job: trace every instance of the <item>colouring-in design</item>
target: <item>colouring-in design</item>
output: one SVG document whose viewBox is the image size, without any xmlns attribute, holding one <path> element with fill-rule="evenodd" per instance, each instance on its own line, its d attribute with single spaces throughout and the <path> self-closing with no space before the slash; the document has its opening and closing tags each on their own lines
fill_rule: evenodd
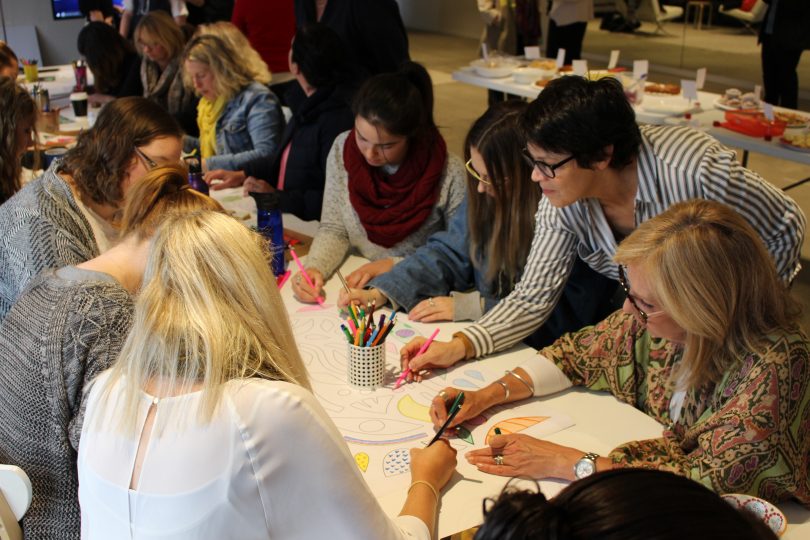
<svg viewBox="0 0 810 540">
<path fill-rule="evenodd" d="M 505 435 L 519 432 L 549 419 L 551 417 L 543 416 L 533 416 L 529 417 L 522 417 L 512 418 L 498 422 L 488 430 L 485 440 L 485 444 L 489 444 L 490 438 L 494 436 L 496 427 L 500 429 L 502 435 Z"/>
<path fill-rule="evenodd" d="M 485 380 L 483 375 L 480 371 L 471 369 L 464 371 L 464 374 L 469 377 L 483 382 Z"/>
<path fill-rule="evenodd" d="M 365 473 L 368 468 L 370 459 L 368 454 L 364 452 L 360 452 L 356 454 L 355 453 L 354 458 L 357 465 L 360 470 Z"/>
<path fill-rule="evenodd" d="M 465 379 L 458 378 L 452 381 L 453 386 L 460 388 L 467 389 L 476 389 L 480 387 L 472 383 Z"/>
<path fill-rule="evenodd" d="M 403 329 L 398 330 L 394 333 L 399 337 L 404 338 L 410 338 L 414 336 L 416 332 L 412 329 L 406 328 Z"/>
<path fill-rule="evenodd" d="M 299 313 L 304 313 L 329 309 L 336 305 L 330 304 L 323 304 L 322 306 L 318 304 L 313 305 L 309 305 L 298 308 L 297 311 Z"/>
<path fill-rule="evenodd" d="M 376 440 L 362 439 L 350 436 L 344 435 L 344 440 L 348 443 L 375 446 L 390 445 L 397 444 L 424 439 L 428 437 L 427 433 L 422 432 L 417 434 L 402 437 L 383 440 Z"/>
<path fill-rule="evenodd" d="M 427 406 L 417 403 L 410 395 L 405 395 L 397 402 L 397 408 L 401 414 L 407 417 L 427 423 L 431 423 L 429 412 L 430 408 Z"/>
<path fill-rule="evenodd" d="M 353 402 L 352 407 L 360 410 L 366 412 L 381 414 L 386 414 L 389 405 L 394 396 L 380 396 L 378 397 L 370 397 L 354 403 Z"/>
<path fill-rule="evenodd" d="M 406 473 L 410 470 L 410 454 L 408 449 L 404 448 L 398 448 L 390 452 L 384 457 L 383 468 L 385 475 L 389 477 Z"/>
<path fill-rule="evenodd" d="M 462 440 L 470 444 L 471 445 L 475 445 L 474 440 L 472 434 L 469 429 L 463 426 L 458 426 L 456 432 L 457 437 Z"/>
<path fill-rule="evenodd" d="M 387 439 L 396 438 L 405 434 L 424 429 L 422 424 L 409 421 L 399 420 L 388 418 L 350 417 L 333 417 L 333 421 L 342 432 L 360 433 L 365 436 L 377 434 L 381 434 Z"/>
</svg>

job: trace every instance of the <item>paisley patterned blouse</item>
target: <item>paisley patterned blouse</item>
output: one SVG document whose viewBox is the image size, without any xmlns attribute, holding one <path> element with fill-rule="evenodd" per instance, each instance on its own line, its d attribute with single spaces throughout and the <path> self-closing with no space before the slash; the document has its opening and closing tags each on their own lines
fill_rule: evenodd
<svg viewBox="0 0 810 540">
<path fill-rule="evenodd" d="M 666 425 L 662 438 L 625 443 L 609 454 L 615 467 L 635 467 L 667 470 L 692 478 L 719 493 L 748 493 L 776 502 L 792 498 L 810 507 L 810 345 L 801 330 L 778 332 L 766 337 L 767 347 L 762 354 L 748 354 L 726 372 L 719 383 L 686 393 L 679 418 L 674 423 L 670 416 L 671 387 L 668 383 L 671 371 L 681 357 L 683 349 L 665 340 L 652 338 L 633 316 L 618 311 L 598 324 L 564 336 L 540 353 L 554 362 L 574 384 L 594 390 L 608 391 Z"/>
</svg>

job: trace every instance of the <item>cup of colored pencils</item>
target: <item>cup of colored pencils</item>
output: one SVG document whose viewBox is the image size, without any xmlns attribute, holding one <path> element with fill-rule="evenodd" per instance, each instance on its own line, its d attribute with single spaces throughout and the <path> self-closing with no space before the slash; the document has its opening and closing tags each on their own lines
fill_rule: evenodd
<svg viewBox="0 0 810 540">
<path fill-rule="evenodd" d="M 38 61 L 33 59 L 22 59 L 24 76 L 27 82 L 38 82 Z"/>
<path fill-rule="evenodd" d="M 340 325 L 348 346 L 348 381 L 350 385 L 362 388 L 376 388 L 382 386 L 384 382 L 385 354 L 385 340 L 396 324 L 395 314 L 386 322 L 386 317 L 383 313 L 376 322 L 374 318 L 374 306 L 369 306 L 367 311 L 360 307 L 349 305 L 349 316 L 344 323 Z"/>
</svg>

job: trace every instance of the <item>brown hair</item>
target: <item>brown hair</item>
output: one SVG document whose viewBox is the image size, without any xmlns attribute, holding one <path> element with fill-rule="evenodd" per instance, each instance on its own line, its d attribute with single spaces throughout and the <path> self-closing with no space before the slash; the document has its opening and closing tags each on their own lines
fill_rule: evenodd
<svg viewBox="0 0 810 540">
<path fill-rule="evenodd" d="M 181 29 L 167 12 L 159 10 L 147 13 L 143 16 L 135 29 L 134 36 L 135 45 L 138 52 L 142 57 L 144 55 L 139 44 L 143 33 L 147 34 L 166 50 L 170 58 L 174 59 L 180 55 L 185 45 L 185 37 Z"/>
<path fill-rule="evenodd" d="M 759 353 L 763 338 L 778 329 L 795 329 L 801 309 L 778 276 L 773 261 L 762 240 L 748 222 L 732 209 L 718 202 L 703 200 L 691 200 L 673 205 L 665 212 L 642 224 L 619 245 L 615 257 L 617 263 L 640 265 L 649 281 L 652 296 L 675 323 L 686 331 L 686 338 L 683 357 L 674 376 L 674 381 L 680 390 L 719 381 L 728 368 L 750 353 Z"/>
<path fill-rule="evenodd" d="M 508 282 L 510 290 L 523 271 L 534 234 L 534 218 L 541 196 L 541 191 L 530 181 L 531 169 L 520 153 L 524 144 L 519 127 L 520 115 L 527 109 L 527 103 L 516 100 L 511 100 L 493 105 L 473 124 L 467 135 L 464 151 L 465 159 L 469 161 L 472 147 L 481 155 L 486 166 L 495 196 L 491 197 L 477 193 L 478 181 L 467 172 L 468 226 L 470 237 L 470 256 L 479 268 L 484 258 L 488 259 L 486 278 L 492 284 L 501 285 L 495 281 L 501 276 Z"/>
<path fill-rule="evenodd" d="M 20 176 L 22 167 L 20 157 L 18 153 L 17 126 L 22 122 L 29 120 L 33 123 L 36 118 L 36 106 L 33 100 L 26 90 L 11 79 L 4 77 L 0 77 L 0 109 L 3 113 L 0 117 L 0 205 L 21 189 Z"/>
<path fill-rule="evenodd" d="M 67 152 L 60 165 L 60 171 L 71 174 L 79 190 L 98 204 L 120 205 L 123 196 L 121 184 L 135 156 L 135 148 L 146 145 L 160 137 L 182 137 L 182 131 L 171 115 L 156 103 L 141 97 L 128 97 L 117 99 L 107 104 L 101 111 L 93 127 L 79 135 L 76 146 Z"/>
<path fill-rule="evenodd" d="M 185 167 L 178 164 L 158 167 L 148 172 L 146 176 L 129 191 L 124 205 L 119 234 L 121 238 L 136 233 L 139 240 L 149 239 L 164 220 L 168 212 L 188 212 L 206 210 L 225 212 L 219 202 L 191 188 L 187 181 L 188 173 Z"/>
<path fill-rule="evenodd" d="M 123 69 L 124 61 L 127 55 L 135 52 L 133 45 L 119 34 L 113 27 L 103 22 L 96 21 L 89 23 L 83 27 L 78 36 L 77 43 L 78 52 L 86 58 L 87 64 L 93 74 L 95 89 L 101 93 L 109 93 L 118 86 L 124 74 Z"/>
<path fill-rule="evenodd" d="M 14 52 L 4 41 L 0 40 L 0 68 L 10 67 L 15 63 L 17 63 L 19 68 L 19 61 L 17 56 Z"/>
</svg>

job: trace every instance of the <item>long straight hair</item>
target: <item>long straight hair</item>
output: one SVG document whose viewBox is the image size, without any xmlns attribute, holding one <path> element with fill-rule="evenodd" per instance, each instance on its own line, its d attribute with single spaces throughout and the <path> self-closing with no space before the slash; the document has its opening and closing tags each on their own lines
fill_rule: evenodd
<svg viewBox="0 0 810 540">
<path fill-rule="evenodd" d="M 521 115 L 528 106 L 524 101 L 511 100 L 493 105 L 470 128 L 465 141 L 465 159 L 469 161 L 472 147 L 483 157 L 495 197 L 477 193 L 478 181 L 467 172 L 468 218 L 470 237 L 470 255 L 476 266 L 480 268 L 484 261 L 489 261 L 485 277 L 489 283 L 494 283 L 502 276 L 511 286 L 517 281 L 524 268 L 534 234 L 535 215 L 541 196 L 541 190 L 530 180 L 531 170 L 521 154 L 524 143 L 519 123 Z"/>
<path fill-rule="evenodd" d="M 36 106 L 33 100 L 26 90 L 11 79 L 0 76 L 0 110 L 4 111 L 0 116 L 0 204 L 4 203 L 21 188 L 20 176 L 22 168 L 21 157 L 18 153 L 19 142 L 17 135 L 17 126 L 26 121 L 35 122 L 37 113 Z"/>
<path fill-rule="evenodd" d="M 148 387 L 175 394 L 188 392 L 202 385 L 202 402 L 196 416 L 200 422 L 209 421 L 217 409 L 225 382 L 252 377 L 290 382 L 310 389 L 309 381 L 295 342 L 286 312 L 276 286 L 264 240 L 232 218 L 216 212 L 203 211 L 184 214 L 174 214 L 166 219 L 154 237 L 144 278 L 144 285 L 136 303 L 133 326 L 101 396 L 103 402 L 118 404 L 120 427 L 124 433 L 134 434 L 142 390 Z M 123 391 L 113 396 L 116 381 L 123 381 Z"/>
<path fill-rule="evenodd" d="M 729 367 L 751 353 L 763 354 L 764 337 L 777 330 L 795 330 L 801 309 L 777 275 L 774 262 L 756 231 L 734 210 L 718 202 L 697 199 L 675 204 L 663 213 L 642 224 L 619 245 L 615 257 L 616 263 L 639 265 L 650 283 L 651 293 L 660 306 L 686 333 L 683 357 L 672 377 L 677 389 L 699 388 L 704 385 L 718 382 Z"/>
</svg>

